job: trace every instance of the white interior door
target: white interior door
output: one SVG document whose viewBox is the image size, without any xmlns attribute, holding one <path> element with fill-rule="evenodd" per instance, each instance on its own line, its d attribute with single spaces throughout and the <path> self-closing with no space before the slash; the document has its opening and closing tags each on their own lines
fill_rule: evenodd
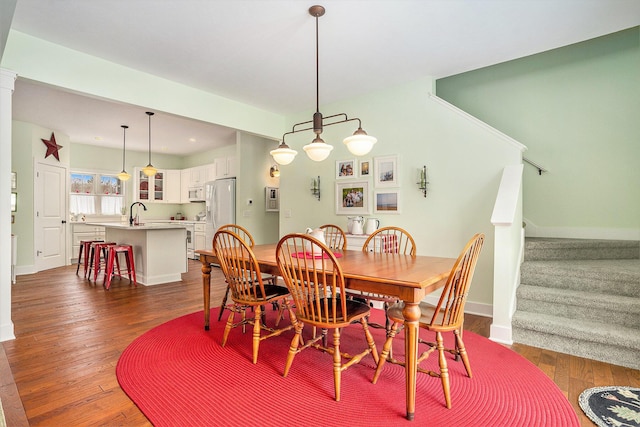
<svg viewBox="0 0 640 427">
<path fill-rule="evenodd" d="M 35 197 L 35 216 L 34 220 L 35 230 L 35 248 L 36 252 L 35 263 L 36 270 L 40 271 L 65 265 L 66 253 L 66 225 L 67 221 L 66 192 L 66 186 L 67 168 L 58 166 L 38 163 L 36 167 L 36 177 L 34 193 Z"/>
</svg>

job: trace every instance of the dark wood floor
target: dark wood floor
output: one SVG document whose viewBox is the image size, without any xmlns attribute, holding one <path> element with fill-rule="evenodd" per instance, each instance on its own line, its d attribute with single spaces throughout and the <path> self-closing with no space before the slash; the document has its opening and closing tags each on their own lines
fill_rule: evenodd
<svg viewBox="0 0 640 427">
<path fill-rule="evenodd" d="M 9 426 L 93 426 L 112 425 L 145 426 L 151 425 L 119 387 L 115 374 L 115 367 L 121 353 L 133 339 L 155 326 L 182 315 L 202 309 L 202 292 L 199 262 L 192 261 L 182 281 L 158 286 L 132 288 L 126 280 L 114 280 L 111 291 L 105 292 L 102 287 L 75 275 L 75 266 L 63 267 L 31 275 L 20 276 L 12 289 L 12 308 L 16 339 L 2 343 L 0 350 L 0 396 Z M 640 386 L 640 371 L 625 368 L 522 345 L 513 345 L 513 349 L 531 361 L 552 378 L 572 403 L 584 427 L 593 425 L 582 413 L 577 403 L 578 396 L 583 389 L 595 386 L 614 385 Z M 465 328 L 484 336 L 489 334 L 490 319 L 467 314 Z M 212 271 L 212 305 L 220 301 L 225 285 L 218 268 Z"/>
</svg>

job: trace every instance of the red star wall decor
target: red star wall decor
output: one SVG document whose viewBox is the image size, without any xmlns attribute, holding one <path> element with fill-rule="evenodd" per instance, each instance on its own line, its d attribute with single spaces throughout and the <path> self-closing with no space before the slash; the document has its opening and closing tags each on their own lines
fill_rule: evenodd
<svg viewBox="0 0 640 427">
<path fill-rule="evenodd" d="M 58 150 L 64 147 L 62 146 L 57 144 L 56 142 L 54 133 L 52 131 L 52 134 L 49 140 L 41 139 L 43 143 L 47 146 L 47 152 L 46 150 L 45 160 L 49 155 L 53 155 L 60 162 Z"/>
</svg>

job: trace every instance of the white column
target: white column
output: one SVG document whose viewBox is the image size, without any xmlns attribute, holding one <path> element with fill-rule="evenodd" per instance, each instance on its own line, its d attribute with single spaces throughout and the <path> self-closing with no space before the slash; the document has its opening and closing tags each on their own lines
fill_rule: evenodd
<svg viewBox="0 0 640 427">
<path fill-rule="evenodd" d="M 11 256 L 11 211 L 10 204 L 11 182 L 11 173 L 12 123 L 12 96 L 16 77 L 16 73 L 0 68 L 0 255 L 0 303 L 0 342 L 15 339 L 14 328 L 11 318 Z"/>
</svg>

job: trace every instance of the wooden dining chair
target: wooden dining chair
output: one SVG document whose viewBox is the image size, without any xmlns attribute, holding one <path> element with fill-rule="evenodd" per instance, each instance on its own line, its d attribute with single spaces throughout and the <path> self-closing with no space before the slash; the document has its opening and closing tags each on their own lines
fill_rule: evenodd
<svg viewBox="0 0 640 427">
<path fill-rule="evenodd" d="M 282 277 L 292 296 L 295 307 L 294 313 L 291 317 L 296 333 L 291 342 L 283 374 L 286 378 L 296 355 L 310 346 L 332 355 L 335 393 L 335 400 L 340 401 L 341 379 L 341 372 L 359 362 L 370 353 L 377 364 L 378 358 L 376 346 L 367 324 L 367 317 L 370 312 L 369 306 L 360 302 L 346 298 L 344 276 L 340 265 L 331 249 L 310 235 L 304 234 L 288 234 L 281 239 L 276 248 L 276 260 Z M 359 322 L 362 326 L 368 347 L 360 353 L 353 355 L 342 353 L 340 349 L 340 337 L 341 329 L 349 326 L 353 322 Z M 303 327 L 308 324 L 315 329 L 322 329 L 323 333 L 304 342 L 302 338 Z M 328 347 L 322 343 L 327 330 L 333 330 L 333 347 Z"/>
<path fill-rule="evenodd" d="M 256 245 L 253 237 L 249 231 L 245 228 L 239 225 L 235 224 L 228 224 L 220 226 L 218 230 L 229 230 L 235 233 L 252 248 Z M 218 321 L 222 319 L 223 311 L 228 307 L 226 307 L 230 290 L 228 285 L 226 290 L 221 303 L 218 317 Z M 263 282 L 275 285 L 277 281 L 277 277 L 272 275 L 264 274 L 262 276 Z"/>
<path fill-rule="evenodd" d="M 441 379 L 446 408 L 451 409 L 450 387 L 446 351 L 462 359 L 468 378 L 472 377 L 471 367 L 462 336 L 464 317 L 464 309 L 469 287 L 471 283 L 475 269 L 476 263 L 484 242 L 484 234 L 476 234 L 465 246 L 454 265 L 436 306 L 432 306 L 426 303 L 420 303 L 421 315 L 419 327 L 435 333 L 436 342 L 429 342 L 419 339 L 419 344 L 425 344 L 429 347 L 417 359 L 418 371 Z M 400 302 L 390 307 L 387 312 L 389 317 L 393 322 L 384 345 L 373 380 L 374 385 L 377 381 L 386 361 L 405 365 L 389 356 L 393 339 L 404 320 L 403 313 L 404 303 Z M 439 359 L 439 372 L 429 371 L 418 366 L 434 351 L 438 351 Z M 455 339 L 455 347 L 451 349 L 444 348 L 442 332 L 453 332 Z"/>
<path fill-rule="evenodd" d="M 377 230 L 368 237 L 362 247 L 362 252 L 385 253 L 394 253 L 408 255 L 412 257 L 416 257 L 416 244 L 411 234 L 402 228 L 394 226 L 387 226 Z M 368 293 L 357 291 L 349 291 L 351 294 L 363 299 L 369 303 L 376 301 L 382 302 L 385 313 L 388 309 L 389 305 L 399 301 L 397 298 L 382 294 Z M 376 328 L 383 328 L 389 331 L 391 323 L 387 315 L 384 326 L 377 323 L 371 322 L 370 326 Z"/>
<path fill-rule="evenodd" d="M 363 251 L 367 252 L 384 253 L 395 253 L 416 256 L 416 245 L 414 240 L 409 232 L 402 228 L 394 226 L 386 226 L 378 229 L 368 237 L 363 246 Z"/>
<path fill-rule="evenodd" d="M 330 249 L 336 249 L 344 251 L 347 247 L 347 241 L 346 236 L 344 232 L 339 226 L 331 224 L 326 224 L 318 227 L 323 230 L 326 244 Z"/>
<path fill-rule="evenodd" d="M 263 283 L 259 265 L 251 248 L 239 235 L 227 229 L 218 231 L 213 237 L 213 248 L 229 287 L 233 304 L 229 308 L 229 314 L 223 335 L 222 344 L 224 348 L 232 328 L 253 323 L 253 364 L 257 363 L 260 341 L 280 334 L 293 328 L 293 324 L 279 329 L 267 327 L 263 321 L 262 307 L 268 303 L 279 302 L 283 308 L 289 311 L 290 316 L 294 315 L 288 301 L 290 295 L 286 287 Z M 253 318 L 246 318 L 247 307 L 256 310 Z M 238 323 L 234 323 L 234 317 L 237 312 L 243 316 Z M 267 335 L 262 335 L 262 331 L 267 331 Z"/>
</svg>

